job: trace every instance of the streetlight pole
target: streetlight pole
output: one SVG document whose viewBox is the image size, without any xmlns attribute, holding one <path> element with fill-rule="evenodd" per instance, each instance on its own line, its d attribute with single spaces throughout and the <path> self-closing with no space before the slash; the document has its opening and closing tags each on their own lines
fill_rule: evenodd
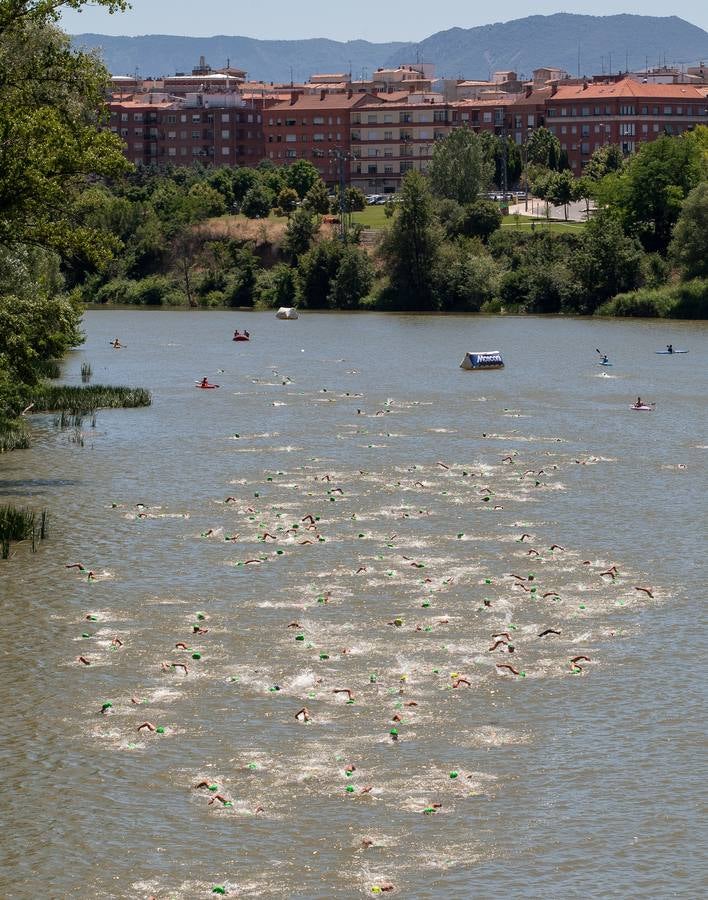
<svg viewBox="0 0 708 900">
<path fill-rule="evenodd" d="M 354 154 L 342 148 L 337 147 L 328 151 L 330 157 L 337 160 L 338 166 L 339 199 L 340 221 L 340 237 L 342 242 L 346 242 L 347 231 L 346 214 L 347 215 L 345 193 L 346 189 L 345 168 L 345 162 L 355 158 Z"/>
</svg>

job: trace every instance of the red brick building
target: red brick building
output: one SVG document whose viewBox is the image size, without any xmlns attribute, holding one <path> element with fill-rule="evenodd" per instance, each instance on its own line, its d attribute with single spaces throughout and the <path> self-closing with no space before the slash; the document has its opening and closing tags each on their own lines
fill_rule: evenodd
<svg viewBox="0 0 708 900">
<path fill-rule="evenodd" d="M 314 95 L 293 93 L 289 101 L 271 104 L 267 101 L 263 113 L 264 151 L 263 155 L 277 165 L 285 165 L 299 159 L 304 159 L 316 166 L 324 181 L 331 185 L 338 181 L 338 162 L 334 155 L 334 150 L 341 150 L 348 153 L 352 151 L 351 133 L 353 116 L 361 106 L 384 103 L 373 95 L 348 93 L 344 94 L 328 93 L 324 90 Z"/>
<path fill-rule="evenodd" d="M 683 84 L 651 84 L 626 78 L 612 83 L 586 83 L 569 86 L 560 85 L 552 90 L 546 105 L 546 125 L 559 139 L 562 149 L 566 149 L 573 174 L 579 175 L 592 152 L 605 144 L 618 144 L 626 155 L 633 153 L 643 143 L 654 140 L 661 134 L 679 134 L 699 124 L 708 124 L 708 87 Z"/>
<path fill-rule="evenodd" d="M 220 94 L 198 93 L 180 99 L 164 94 L 138 94 L 113 98 L 110 102 L 110 130 L 119 135 L 125 143 L 125 156 L 136 165 L 190 165 L 197 161 L 208 165 L 255 166 L 263 159 L 262 112 L 252 104 L 246 104 L 237 93 Z"/>
</svg>

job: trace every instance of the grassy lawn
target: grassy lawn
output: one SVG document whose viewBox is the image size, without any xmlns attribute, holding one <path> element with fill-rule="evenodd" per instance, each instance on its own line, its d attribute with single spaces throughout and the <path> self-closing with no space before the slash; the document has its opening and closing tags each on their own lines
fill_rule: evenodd
<svg viewBox="0 0 708 900">
<path fill-rule="evenodd" d="M 384 227 L 392 221 L 385 216 L 385 207 L 382 205 L 367 206 L 362 212 L 354 212 L 352 215 L 352 221 L 374 229 L 380 229 Z"/>
<path fill-rule="evenodd" d="M 535 223 L 535 231 L 548 231 L 552 233 L 557 233 L 578 232 L 584 229 L 586 223 L 578 222 L 567 222 L 554 220 L 548 221 L 544 218 L 534 218 L 522 216 L 518 216 L 518 225 L 516 217 L 509 215 L 503 217 L 502 228 L 523 231 L 530 231 L 532 222 Z"/>
</svg>

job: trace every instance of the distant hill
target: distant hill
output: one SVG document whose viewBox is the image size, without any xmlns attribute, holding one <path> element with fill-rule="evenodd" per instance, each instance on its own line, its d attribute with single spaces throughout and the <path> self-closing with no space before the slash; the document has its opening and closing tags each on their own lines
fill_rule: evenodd
<svg viewBox="0 0 708 900">
<path fill-rule="evenodd" d="M 305 81 L 315 72 L 332 73 L 352 71 L 354 77 L 361 77 L 362 69 L 369 75 L 387 59 L 397 54 L 406 59 L 410 56 L 408 49 L 416 45 L 399 42 L 376 44 L 361 40 L 341 42 L 326 39 L 288 40 L 261 40 L 238 36 L 218 36 L 202 38 L 161 35 L 129 37 L 94 34 L 81 34 L 73 37 L 74 45 L 99 49 L 110 72 L 116 75 L 132 75 L 137 68 L 142 77 L 170 75 L 180 72 L 189 73 L 198 63 L 201 55 L 215 69 L 228 64 L 247 70 L 250 79 L 269 81 Z"/>
<path fill-rule="evenodd" d="M 305 80 L 314 72 L 352 72 L 356 78 L 380 66 L 419 61 L 436 64 L 438 76 L 484 79 L 495 69 L 512 69 L 527 76 L 538 66 L 553 65 L 577 74 L 579 52 L 581 74 L 591 74 L 628 68 L 632 69 L 662 63 L 691 63 L 708 58 L 708 32 L 675 16 L 657 17 L 636 15 L 588 16 L 561 13 L 549 16 L 536 16 L 467 29 L 457 28 L 439 32 L 418 43 L 372 43 L 365 41 L 338 42 L 325 39 L 275 41 L 223 36 L 201 38 L 160 35 L 117 37 L 94 34 L 75 35 L 74 44 L 99 49 L 112 74 L 133 74 L 137 67 L 142 76 L 158 76 L 191 71 L 202 54 L 215 69 L 228 63 L 246 69 L 252 79 L 271 81 Z"/>
</svg>

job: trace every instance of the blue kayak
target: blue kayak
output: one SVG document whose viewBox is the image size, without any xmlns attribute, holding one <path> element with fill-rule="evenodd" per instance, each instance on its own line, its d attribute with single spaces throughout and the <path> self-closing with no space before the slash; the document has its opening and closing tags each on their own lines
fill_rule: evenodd
<svg viewBox="0 0 708 900">
<path fill-rule="evenodd" d="M 597 364 L 601 366 L 612 366 L 613 364 L 609 362 L 601 362 Z"/>
<path fill-rule="evenodd" d="M 684 354 L 689 352 L 690 350 L 680 349 L 679 350 L 667 351 L 669 350 L 655 351 L 656 354 L 661 355 L 667 355 Z"/>
</svg>

